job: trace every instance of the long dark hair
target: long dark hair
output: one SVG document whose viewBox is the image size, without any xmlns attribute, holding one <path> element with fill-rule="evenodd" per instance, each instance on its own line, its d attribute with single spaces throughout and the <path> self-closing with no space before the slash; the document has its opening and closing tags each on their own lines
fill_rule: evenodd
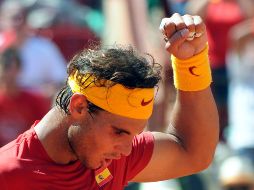
<svg viewBox="0 0 254 190">
<path fill-rule="evenodd" d="M 78 71 L 78 77 L 80 78 L 88 73 L 94 75 L 98 80 L 103 79 L 109 80 L 116 83 L 121 84 L 128 88 L 152 88 L 157 85 L 161 78 L 160 74 L 161 70 L 161 65 L 155 62 L 154 58 L 148 54 L 144 54 L 142 57 L 133 47 L 129 46 L 125 47 L 117 45 L 104 48 L 96 47 L 92 49 L 86 49 L 82 51 L 76 55 L 72 58 L 68 65 L 67 72 L 69 77 L 73 72 Z M 72 94 L 73 94 L 67 83 L 66 86 L 61 90 L 57 96 L 56 101 L 56 105 L 58 105 L 67 113 L 69 112 L 68 107 Z M 94 112 L 101 109 L 95 105 L 88 101 L 88 112 Z M 99 84 L 102 86 L 104 84 Z"/>
</svg>

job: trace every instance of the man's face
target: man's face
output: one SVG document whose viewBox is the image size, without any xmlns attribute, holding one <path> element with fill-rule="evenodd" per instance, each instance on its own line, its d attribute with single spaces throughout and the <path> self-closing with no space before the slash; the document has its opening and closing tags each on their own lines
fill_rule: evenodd
<svg viewBox="0 0 254 190">
<path fill-rule="evenodd" d="M 147 120 L 131 119 L 123 117 L 104 111 L 99 111 L 98 113 L 93 115 L 93 119 L 88 113 L 86 118 L 77 125 L 74 125 L 70 127 L 68 132 L 69 140 L 73 150 L 77 156 L 80 161 L 88 168 L 95 169 L 109 165 L 113 159 L 119 159 L 123 156 L 129 155 L 131 151 L 133 137 L 138 134 L 142 132 L 146 126 Z"/>
</svg>

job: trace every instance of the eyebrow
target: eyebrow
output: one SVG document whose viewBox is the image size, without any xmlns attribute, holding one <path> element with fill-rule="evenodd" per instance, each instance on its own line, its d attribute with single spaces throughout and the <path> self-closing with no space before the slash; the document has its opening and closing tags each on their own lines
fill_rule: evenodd
<svg viewBox="0 0 254 190">
<path fill-rule="evenodd" d="M 126 130 L 112 125 L 112 127 L 113 129 L 118 130 L 125 133 L 129 135 L 132 134 L 130 132 Z"/>
</svg>

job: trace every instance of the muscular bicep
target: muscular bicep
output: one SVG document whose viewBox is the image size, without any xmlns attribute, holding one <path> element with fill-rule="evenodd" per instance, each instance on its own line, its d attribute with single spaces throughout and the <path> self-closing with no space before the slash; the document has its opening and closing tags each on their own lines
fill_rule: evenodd
<svg viewBox="0 0 254 190">
<path fill-rule="evenodd" d="M 139 182 L 156 181 L 169 179 L 187 175 L 191 174 L 195 172 L 195 167 L 192 165 L 191 158 L 178 137 L 172 134 L 168 134 L 157 132 L 153 132 L 154 138 L 155 140 L 153 153 L 150 161 L 146 167 L 137 175 L 131 181 Z"/>
</svg>

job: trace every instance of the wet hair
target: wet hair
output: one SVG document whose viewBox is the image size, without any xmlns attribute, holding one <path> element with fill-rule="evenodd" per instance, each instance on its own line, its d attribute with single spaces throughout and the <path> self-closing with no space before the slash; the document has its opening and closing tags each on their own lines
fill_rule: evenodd
<svg viewBox="0 0 254 190">
<path fill-rule="evenodd" d="M 160 74 L 161 70 L 161 65 L 155 62 L 154 58 L 148 54 L 140 55 L 133 47 L 129 46 L 123 46 L 115 45 L 110 47 L 100 48 L 97 46 L 93 48 L 83 50 L 72 58 L 69 63 L 67 69 L 68 76 L 72 75 L 76 71 L 78 71 L 78 75 L 83 76 L 88 73 L 94 75 L 98 80 L 103 79 L 109 80 L 115 83 L 121 84 L 127 88 L 153 88 L 157 85 L 161 78 Z M 68 107 L 71 97 L 73 93 L 66 80 L 66 86 L 61 90 L 57 96 L 56 101 L 56 105 L 60 106 L 67 114 L 69 112 Z M 102 109 L 88 101 L 88 112 L 93 113 L 97 111 Z M 104 86 L 101 83 L 100 86 Z"/>
</svg>

